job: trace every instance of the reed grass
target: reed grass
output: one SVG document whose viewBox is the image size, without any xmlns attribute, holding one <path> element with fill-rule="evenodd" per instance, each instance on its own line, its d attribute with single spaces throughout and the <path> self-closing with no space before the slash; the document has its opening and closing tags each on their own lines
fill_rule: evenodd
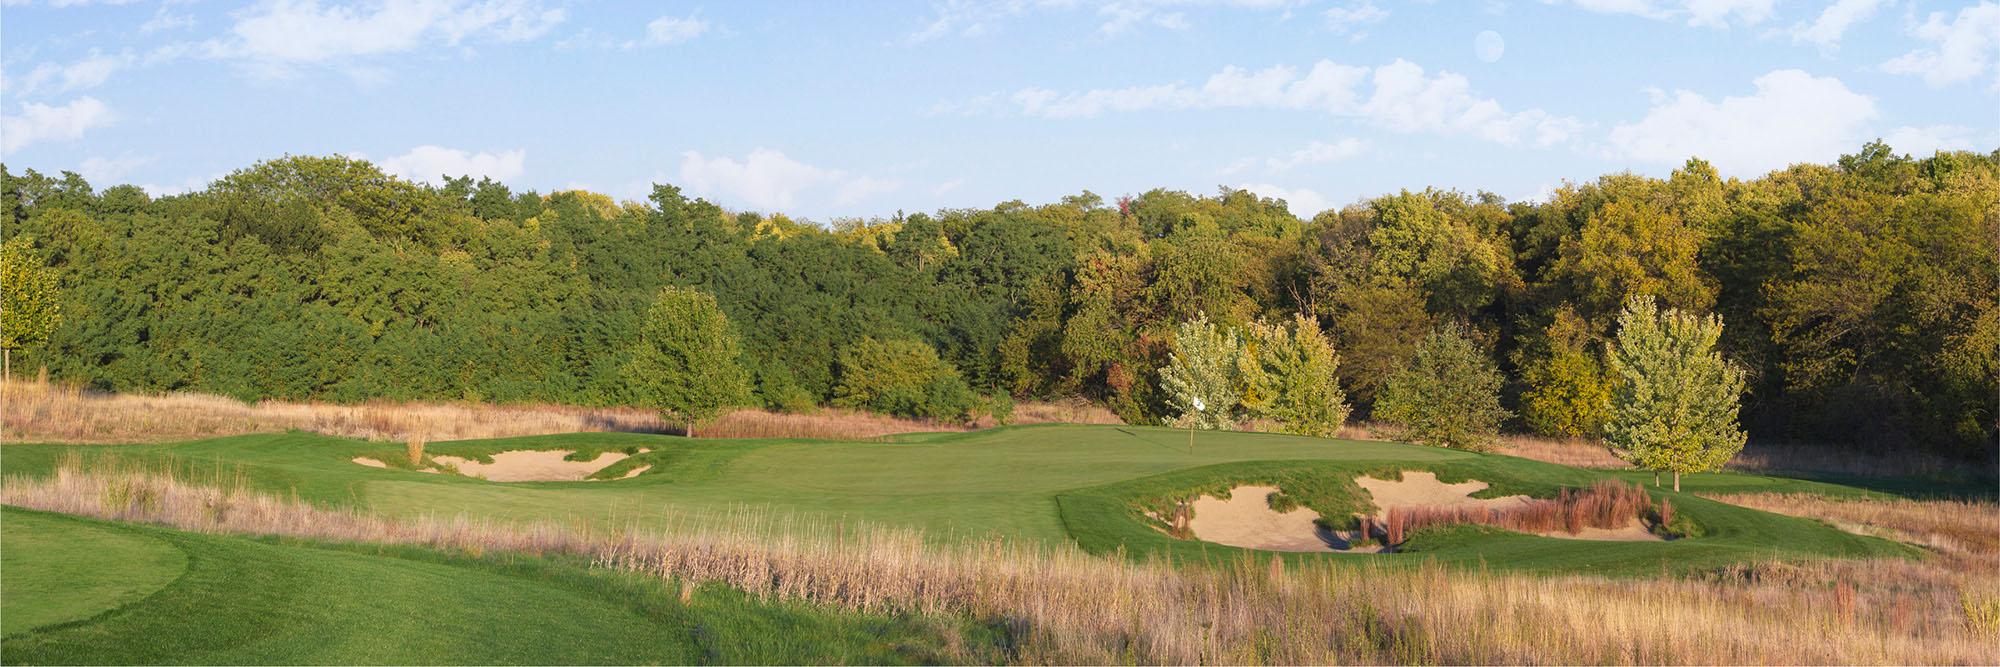
<svg viewBox="0 0 2000 667">
<path fill-rule="evenodd" d="M 1363 538 L 1382 537 L 1392 546 L 1416 531 L 1431 527 L 1458 524 L 1473 524 L 1500 527 L 1523 532 L 1549 534 L 1560 532 L 1576 534 L 1587 528 L 1621 529 L 1651 508 L 1651 502 L 1644 490 L 1635 485 L 1614 480 L 1599 480 L 1586 490 L 1563 489 L 1555 499 L 1533 500 L 1517 508 L 1495 509 L 1485 505 L 1461 508 L 1391 507 L 1378 523 L 1372 519 L 1363 523 Z"/>
<path fill-rule="evenodd" d="M 354 510 L 317 507 L 228 484 L 197 486 L 163 473 L 133 469 L 88 469 L 71 461 L 46 478 L 10 478 L 0 485 L 0 501 L 25 507 L 169 526 L 185 530 L 346 542 L 405 544 L 454 551 L 574 555 L 601 567 L 694 582 L 723 581 L 761 599 L 803 600 L 842 608 L 917 614 L 964 614 L 1003 625 L 1014 643 L 1011 658 L 1023 663 L 1322 664 L 1344 663 L 1993 664 L 2000 652 L 1969 615 L 1961 596 L 1992 593 L 1943 584 L 1925 563 L 1898 560 L 1750 566 L 1704 578 L 1637 580 L 1498 574 L 1426 566 L 1410 568 L 1320 563 L 1300 567 L 1250 556 L 1208 566 L 1174 567 L 1163 563 L 1099 557 L 1028 541 L 932 542 L 912 530 L 819 524 L 785 525 L 771 513 L 747 508 L 722 527 L 706 521 L 655 531 L 600 529 L 554 522 L 512 523 L 466 516 L 389 519 Z"/>
<path fill-rule="evenodd" d="M 440 441 L 588 432 L 683 433 L 682 426 L 662 420 L 655 411 L 628 407 L 588 407 L 542 404 L 507 405 L 425 402 L 373 402 L 349 405 L 318 402 L 263 401 L 250 404 L 223 396 L 188 392 L 148 395 L 97 392 L 45 379 L 0 381 L 0 437 L 10 442 L 46 442 L 80 444 L 152 443 L 298 429 L 334 436 L 392 442 L 423 438 Z M 966 431 L 998 425 L 991 417 L 970 424 L 907 419 L 829 408 L 798 415 L 751 409 L 733 411 L 701 429 L 701 437 L 738 438 L 797 438 L 863 440 L 890 434 L 925 431 Z M 1079 401 L 1017 404 L 1013 423 L 1122 423 L 1109 411 Z"/>
</svg>

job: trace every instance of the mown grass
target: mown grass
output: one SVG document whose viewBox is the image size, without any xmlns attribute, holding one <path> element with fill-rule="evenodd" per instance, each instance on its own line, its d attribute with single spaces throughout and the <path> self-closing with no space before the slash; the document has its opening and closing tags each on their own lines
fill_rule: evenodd
<svg viewBox="0 0 2000 667">
<path fill-rule="evenodd" d="M 1445 461 L 1260 461 L 1207 466 L 1059 493 L 1057 499 L 1065 526 L 1081 547 L 1094 553 L 1122 553 L 1134 558 L 1164 557 L 1179 562 L 1216 562 L 1240 557 L 1249 550 L 1167 536 L 1145 514 L 1161 512 L 1177 499 L 1218 492 L 1246 483 L 1275 485 L 1296 503 L 1315 510 L 1336 527 L 1352 528 L 1352 515 L 1374 509 L 1353 479 L 1357 477 L 1398 478 L 1400 471 L 1430 471 L 1447 483 L 1475 479 L 1491 484 L 1476 497 L 1516 495 L 1553 499 L 1562 489 L 1582 489 L 1613 475 L 1510 457 L 1483 455 Z M 1608 542 L 1539 537 L 1487 527 L 1457 526 L 1420 531 L 1392 554 L 1288 553 L 1277 556 L 1291 563 L 1319 560 L 1413 564 L 1428 561 L 1465 567 L 1542 572 L 1580 572 L 1625 577 L 1702 572 L 1753 561 L 1917 556 L 1919 551 L 1893 541 L 1850 534 L 1810 520 L 1767 513 L 1708 500 L 1693 493 L 1645 487 L 1650 497 L 1670 500 L 1676 513 L 1699 526 L 1704 536 L 1667 542 Z M 1778 479 L 1771 486 L 1794 489 L 1802 482 Z"/>
<path fill-rule="evenodd" d="M 0 530 L 0 586 L 0 636 L 9 636 L 33 628 L 89 618 L 142 598 L 173 582 L 185 572 L 188 564 L 185 552 L 152 535 L 109 524 L 38 512 L 5 510 Z"/>
<path fill-rule="evenodd" d="M 760 602 L 731 587 L 713 583 L 682 594 L 682 582 L 588 568 L 585 562 L 512 553 L 472 555 L 408 546 L 202 535 L 7 507 L 0 508 L 5 544 L 22 546 L 7 564 L 35 574 L 11 572 L 0 601 L 0 614 L 29 629 L 9 628 L 0 657 L 7 664 L 924 664 L 998 660 L 996 630 L 947 617 L 927 618 L 831 610 L 794 602 Z M 159 545 L 185 557 L 186 569 L 148 595 L 129 600 L 117 595 L 93 595 L 88 611 L 15 579 L 61 569 L 60 561 L 86 557 L 100 544 L 49 538 L 66 533 L 109 533 L 134 544 Z M 130 577 L 149 571 L 142 562 L 109 560 L 94 564 L 101 576 Z"/>
</svg>

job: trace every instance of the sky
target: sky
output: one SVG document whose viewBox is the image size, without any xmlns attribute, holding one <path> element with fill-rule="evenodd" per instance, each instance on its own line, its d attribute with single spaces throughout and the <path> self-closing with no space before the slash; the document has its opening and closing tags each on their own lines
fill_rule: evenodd
<svg viewBox="0 0 2000 667">
<path fill-rule="evenodd" d="M 1210 196 L 1227 186 L 1282 199 L 1301 217 L 1403 189 L 1444 188 L 1536 201 L 1563 185 L 1621 171 L 1664 177 L 1691 157 L 1705 158 L 1727 177 L 1753 178 L 1798 162 L 1827 163 L 1878 138 L 1900 153 L 2000 149 L 2000 2 L 1912 0 L 960 0 L 905 2 L 611 2 L 580 0 L 167 1 L 0 0 L 0 158 L 11 171 L 78 172 L 99 188 L 129 182 L 157 195 L 196 190 L 230 172 L 285 155 L 352 155 L 414 181 L 469 174 L 543 192 L 580 188 L 641 201 L 661 182 L 727 207 L 823 222 L 1007 202 L 1047 203 L 1088 190 L 1109 200 L 1161 187 Z"/>
</svg>

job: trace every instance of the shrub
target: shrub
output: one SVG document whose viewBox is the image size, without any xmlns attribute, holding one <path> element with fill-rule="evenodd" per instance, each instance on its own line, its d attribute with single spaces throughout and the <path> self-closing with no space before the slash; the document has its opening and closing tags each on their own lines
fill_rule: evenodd
<svg viewBox="0 0 2000 667">
<path fill-rule="evenodd" d="M 876 339 L 869 336 L 841 351 L 837 363 L 838 382 L 833 403 L 838 406 L 864 409 L 906 417 L 923 417 L 947 420 L 966 420 L 979 405 L 979 399 L 966 385 L 957 369 L 942 361 L 931 347 L 919 341 L 908 339 Z"/>
<path fill-rule="evenodd" d="M 1300 314 L 1289 324 L 1257 322 L 1250 325 L 1246 343 L 1251 361 L 1245 365 L 1245 383 L 1249 388 L 1244 401 L 1255 414 L 1277 420 L 1282 432 L 1322 437 L 1336 436 L 1350 412 L 1337 378 L 1340 357 L 1314 320 Z"/>
<path fill-rule="evenodd" d="M 1376 416 L 1399 426 L 1401 437 L 1411 442 L 1446 447 L 1481 450 L 1488 448 L 1501 421 L 1510 415 L 1500 404 L 1501 375 L 1490 358 L 1454 324 L 1437 328 L 1419 344 L 1411 360 L 1389 378 L 1376 407 Z"/>
</svg>

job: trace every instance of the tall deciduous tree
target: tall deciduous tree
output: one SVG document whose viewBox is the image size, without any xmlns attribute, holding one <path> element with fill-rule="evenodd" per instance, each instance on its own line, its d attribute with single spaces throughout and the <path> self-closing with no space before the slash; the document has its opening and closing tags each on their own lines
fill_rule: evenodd
<svg viewBox="0 0 2000 667">
<path fill-rule="evenodd" d="M 1613 399 L 1605 430 L 1607 445 L 1626 451 L 1628 460 L 1644 468 L 1673 474 L 1675 491 L 1679 491 L 1681 473 L 1718 469 L 1743 447 L 1745 436 L 1737 422 L 1745 374 L 1713 349 L 1724 327 L 1719 318 L 1659 309 L 1650 295 L 1631 299 L 1620 317 L 1618 339 L 1608 359 L 1614 381 Z"/>
<path fill-rule="evenodd" d="M 1284 432 L 1323 437 L 1335 437 L 1350 413 L 1336 376 L 1341 358 L 1314 320 L 1301 314 L 1288 323 L 1255 322 L 1250 325 L 1247 344 L 1253 362 L 1246 369 L 1248 391 L 1244 400 L 1256 413 L 1277 420 Z"/>
<path fill-rule="evenodd" d="M 5 377 L 11 378 L 11 352 L 15 349 L 46 341 L 60 320 L 60 306 L 56 276 L 35 253 L 30 236 L 21 235 L 9 240 L 0 249 L 0 355 L 5 355 L 0 365 L 4 367 Z"/>
<path fill-rule="evenodd" d="M 1171 422 L 1176 426 L 1219 430 L 1234 428 L 1236 412 L 1241 402 L 1245 363 L 1244 345 L 1237 331 L 1219 327 L 1209 321 L 1205 313 L 1200 313 L 1193 319 L 1183 323 L 1176 329 L 1176 347 L 1167 366 L 1160 368 L 1162 385 L 1177 416 Z"/>
<path fill-rule="evenodd" d="M 643 323 L 640 340 L 622 371 L 632 395 L 645 404 L 656 407 L 666 419 L 685 424 L 691 437 L 696 427 L 718 417 L 724 409 L 744 404 L 748 399 L 747 382 L 737 360 L 740 353 L 735 331 L 713 297 L 696 289 L 669 286 L 662 290 Z"/>
<path fill-rule="evenodd" d="M 1491 359 L 1453 323 L 1436 328 L 1419 344 L 1409 362 L 1389 378 L 1376 408 L 1376 415 L 1401 427 L 1403 437 L 1411 442 L 1463 449 L 1486 449 L 1501 422 L 1509 416 L 1498 400 L 1503 377 Z"/>
</svg>

